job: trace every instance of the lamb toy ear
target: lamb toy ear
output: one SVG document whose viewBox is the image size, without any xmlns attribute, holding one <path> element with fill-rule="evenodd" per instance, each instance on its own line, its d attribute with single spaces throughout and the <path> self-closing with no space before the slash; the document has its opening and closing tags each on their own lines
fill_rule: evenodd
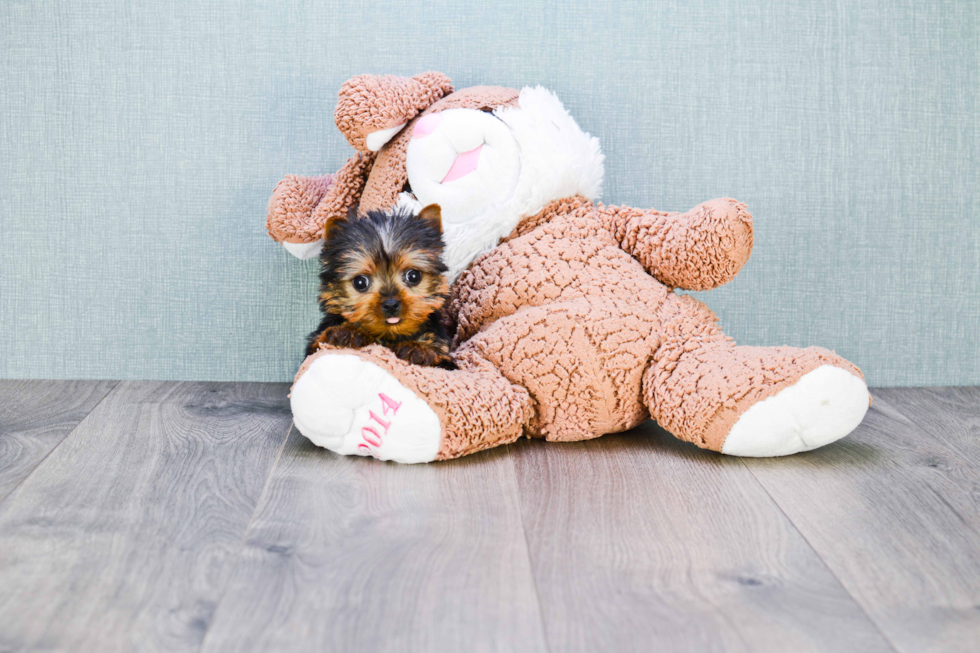
<svg viewBox="0 0 980 653">
<path fill-rule="evenodd" d="M 439 99 L 453 91 L 452 83 L 447 76 L 438 72 L 427 72 L 408 78 L 393 76 L 363 75 L 354 77 L 345 82 L 341 88 L 335 113 L 336 125 L 352 146 L 362 152 L 377 152 L 413 118 Z"/>
<path fill-rule="evenodd" d="M 335 122 L 352 146 L 359 150 L 336 174 L 317 177 L 288 176 L 277 185 L 269 202 L 267 216 L 267 228 L 273 239 L 283 244 L 290 253 L 299 258 L 311 258 L 319 254 L 323 241 L 324 227 L 330 218 L 345 216 L 349 210 L 358 206 L 378 151 L 402 129 L 404 125 L 439 99 L 454 91 L 449 78 L 439 72 L 428 72 L 409 78 L 367 75 L 350 78 L 341 88 L 335 113 Z"/>
</svg>

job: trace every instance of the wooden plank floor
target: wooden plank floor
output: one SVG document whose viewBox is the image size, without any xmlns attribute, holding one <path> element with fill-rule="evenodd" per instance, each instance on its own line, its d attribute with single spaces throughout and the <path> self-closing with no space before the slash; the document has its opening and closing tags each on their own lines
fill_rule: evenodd
<svg viewBox="0 0 980 653">
<path fill-rule="evenodd" d="M 409 467 L 337 456 L 313 446 L 291 428 L 285 384 L 0 381 L 0 651 L 902 651 L 980 651 L 980 388 L 879 389 L 865 423 L 847 439 L 817 451 L 781 459 L 729 459 L 677 441 L 651 423 L 628 433 L 567 445 L 527 441 L 448 463 Z"/>
</svg>

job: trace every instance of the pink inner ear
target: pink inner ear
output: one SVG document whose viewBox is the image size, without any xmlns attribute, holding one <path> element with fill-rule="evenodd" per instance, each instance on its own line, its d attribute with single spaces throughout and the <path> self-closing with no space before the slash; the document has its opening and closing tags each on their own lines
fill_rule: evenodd
<svg viewBox="0 0 980 653">
<path fill-rule="evenodd" d="M 454 162 L 441 183 L 447 183 L 463 177 L 476 170 L 479 162 L 479 158 L 483 144 L 468 152 L 458 154 Z"/>
<path fill-rule="evenodd" d="M 413 138 L 423 138 L 433 132 L 441 121 L 443 117 L 439 113 L 435 113 L 423 117 L 419 119 L 413 129 Z"/>
</svg>

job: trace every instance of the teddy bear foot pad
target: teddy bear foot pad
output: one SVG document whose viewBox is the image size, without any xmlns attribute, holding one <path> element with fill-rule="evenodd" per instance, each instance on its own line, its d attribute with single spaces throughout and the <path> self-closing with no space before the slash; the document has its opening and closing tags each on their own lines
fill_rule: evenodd
<svg viewBox="0 0 980 653">
<path fill-rule="evenodd" d="M 296 381 L 291 394 L 291 407 L 297 429 L 315 444 L 343 455 L 361 455 L 404 463 L 431 462 L 437 457 L 441 439 L 441 427 L 438 417 L 427 404 L 385 370 L 352 354 L 320 355 Z"/>
<path fill-rule="evenodd" d="M 741 415 L 730 431 L 722 448 L 724 454 L 747 457 L 761 457 L 782 456 L 815 449 L 844 437 L 860 424 L 869 406 L 869 394 L 864 381 L 859 377 L 839 367 L 824 365 L 802 376 L 796 383 L 757 403 Z"/>
</svg>

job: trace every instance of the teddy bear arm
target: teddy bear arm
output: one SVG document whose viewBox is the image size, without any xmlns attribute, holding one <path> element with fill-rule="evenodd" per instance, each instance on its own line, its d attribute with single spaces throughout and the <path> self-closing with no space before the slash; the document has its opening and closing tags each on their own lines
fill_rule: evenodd
<svg viewBox="0 0 980 653">
<path fill-rule="evenodd" d="M 720 286 L 732 279 L 750 257 L 753 240 L 752 219 L 744 204 L 727 197 L 706 202 L 685 213 L 672 213 L 626 207 L 600 206 L 600 215 L 620 246 L 640 262 L 649 273 L 667 286 L 689 290 L 706 290 Z"/>
</svg>

